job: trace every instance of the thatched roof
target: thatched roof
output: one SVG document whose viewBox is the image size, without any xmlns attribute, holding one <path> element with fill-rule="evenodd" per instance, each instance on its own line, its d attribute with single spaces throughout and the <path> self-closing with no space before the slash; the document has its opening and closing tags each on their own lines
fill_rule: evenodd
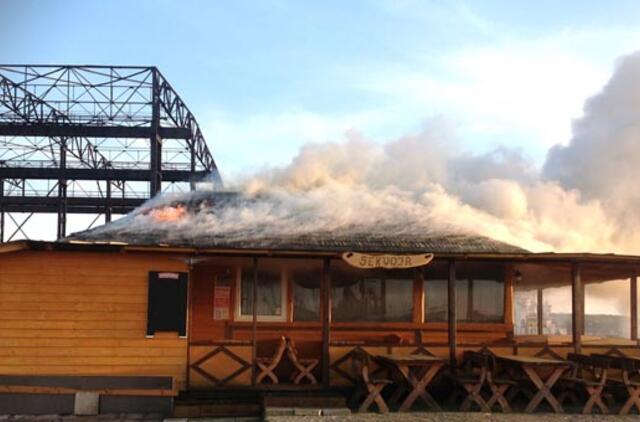
<svg viewBox="0 0 640 422">
<path fill-rule="evenodd" d="M 165 245 L 203 249 L 266 249 L 291 251 L 332 252 L 354 251 L 367 252 L 403 253 L 490 254 L 527 254 L 527 250 L 490 238 L 453 229 L 423 230 L 414 230 L 410 227 L 399 227 L 382 222 L 374 225 L 353 225 L 332 230 L 290 231 L 286 233 L 274 233 L 269 222 L 257 222 L 253 225 L 239 224 L 237 228 L 228 226 L 223 230 L 207 229 L 199 230 L 192 224 L 175 223 L 140 224 L 155 208 L 168 206 L 165 201 L 162 205 L 151 205 L 145 210 L 141 210 L 120 220 L 89 230 L 73 234 L 65 241 L 112 242 L 143 246 Z M 172 201 L 169 206 L 182 206 L 191 214 L 206 213 L 213 214 L 225 212 L 225 207 L 232 207 L 239 199 L 238 195 L 226 193 L 209 194 L 191 195 L 188 199 Z"/>
<path fill-rule="evenodd" d="M 355 236 L 343 236 L 338 233 L 316 233 L 292 237 L 251 238 L 249 234 L 244 240 L 228 239 L 222 236 L 179 236 L 174 233 L 170 235 L 162 230 L 143 233 L 124 230 L 95 232 L 90 230 L 70 236 L 67 240 L 78 240 L 91 242 L 120 243 L 144 246 L 165 245 L 203 249 L 267 249 L 297 251 L 324 251 L 339 252 L 348 251 L 371 252 L 423 253 L 423 252 L 455 254 L 460 253 L 516 254 L 527 253 L 524 249 L 488 238 L 480 236 L 455 234 L 449 235 L 393 235 L 375 234 Z M 237 233 L 240 237 L 243 233 Z"/>
</svg>

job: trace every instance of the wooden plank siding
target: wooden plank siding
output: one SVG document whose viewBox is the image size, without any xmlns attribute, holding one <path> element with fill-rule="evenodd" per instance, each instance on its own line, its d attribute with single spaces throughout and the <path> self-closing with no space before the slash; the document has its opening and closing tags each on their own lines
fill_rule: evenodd
<svg viewBox="0 0 640 422">
<path fill-rule="evenodd" d="M 186 387 L 187 340 L 179 338 L 177 333 L 159 333 L 153 338 L 146 338 L 148 271 L 188 271 L 187 265 L 166 255 L 47 251 L 23 251 L 0 255 L 0 375 L 102 375 L 173 376 L 177 389 Z"/>
</svg>

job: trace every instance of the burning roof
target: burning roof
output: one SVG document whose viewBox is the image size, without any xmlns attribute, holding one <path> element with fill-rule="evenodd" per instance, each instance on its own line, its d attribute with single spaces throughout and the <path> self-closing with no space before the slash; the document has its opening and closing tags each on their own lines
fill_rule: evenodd
<svg viewBox="0 0 640 422">
<path fill-rule="evenodd" d="M 371 252 L 406 252 L 515 254 L 528 252 L 522 248 L 475 234 L 463 232 L 453 227 L 433 226 L 427 221 L 409 221 L 400 213 L 392 220 L 371 219 L 350 220 L 338 216 L 334 219 L 318 216 L 315 210 L 309 210 L 303 202 L 292 207 L 276 196 L 250 196 L 229 192 L 196 192 L 185 195 L 155 199 L 120 220 L 89 230 L 71 235 L 65 241 L 115 242 L 141 246 L 164 245 L 209 249 L 267 249 L 293 251 L 332 252 L 352 251 Z"/>
</svg>

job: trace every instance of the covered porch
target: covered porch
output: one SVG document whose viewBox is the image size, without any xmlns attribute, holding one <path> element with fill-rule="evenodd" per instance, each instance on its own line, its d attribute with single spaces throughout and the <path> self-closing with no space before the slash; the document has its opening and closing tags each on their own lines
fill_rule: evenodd
<svg viewBox="0 0 640 422">
<path fill-rule="evenodd" d="M 429 264 L 412 268 L 376 269 L 352 268 L 336 253 L 259 253 L 229 254 L 202 254 L 192 268 L 189 299 L 189 356 L 187 381 L 189 390 L 245 389 L 266 390 L 310 390 L 352 387 L 357 380 L 352 361 L 353 355 L 363 352 L 371 356 L 384 354 L 436 356 L 446 360 L 449 367 L 456 367 L 466 350 L 485 350 L 494 354 L 564 358 L 571 352 L 640 356 L 637 339 L 637 271 L 640 261 L 637 257 L 586 254 L 438 255 Z M 622 279 L 628 281 L 630 316 L 628 339 L 585 335 L 585 286 Z M 545 333 L 541 294 L 564 285 L 570 292 L 571 312 L 571 331 L 560 335 Z M 519 335 L 515 325 L 515 299 L 522 291 L 535 292 L 538 332 Z M 300 376 L 310 364 L 309 376 Z"/>
</svg>

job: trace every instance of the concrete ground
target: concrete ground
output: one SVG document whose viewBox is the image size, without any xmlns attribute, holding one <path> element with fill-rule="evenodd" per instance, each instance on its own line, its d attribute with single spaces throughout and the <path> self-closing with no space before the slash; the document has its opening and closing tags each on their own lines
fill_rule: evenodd
<svg viewBox="0 0 640 422">
<path fill-rule="evenodd" d="M 623 422 L 640 420 L 638 415 L 623 416 L 611 415 L 560 415 L 544 413 L 537 413 L 532 415 L 518 414 L 485 413 L 439 412 L 413 412 L 404 414 L 394 413 L 383 415 L 374 413 L 327 416 L 270 416 L 264 420 L 268 422 L 322 422 L 345 421 L 380 422 L 384 421 L 405 422 L 510 422 L 514 421 L 523 422 L 590 422 L 609 421 Z M 164 419 L 158 415 L 127 414 L 125 415 L 103 415 L 95 417 L 87 416 L 83 417 L 77 416 L 42 415 L 38 416 L 22 415 L 11 416 L 7 415 L 0 415 L 0 422 L 140 422 L 144 421 L 185 422 L 259 422 L 260 418 L 198 418 L 180 419 L 176 418 Z"/>
<path fill-rule="evenodd" d="M 623 416 L 611 415 L 562 415 L 539 413 L 531 415 L 519 414 L 484 413 L 443 412 L 435 413 L 412 412 L 404 414 L 392 413 L 386 415 L 374 414 L 355 414 L 348 416 L 292 416 L 269 417 L 267 422 L 314 422 L 347 421 L 380 422 L 384 421 L 405 422 L 498 422 L 509 422 L 513 421 L 524 422 L 567 422 L 571 421 L 582 422 L 616 421 L 617 422 L 636 421 L 640 420 L 638 415 Z"/>
</svg>

